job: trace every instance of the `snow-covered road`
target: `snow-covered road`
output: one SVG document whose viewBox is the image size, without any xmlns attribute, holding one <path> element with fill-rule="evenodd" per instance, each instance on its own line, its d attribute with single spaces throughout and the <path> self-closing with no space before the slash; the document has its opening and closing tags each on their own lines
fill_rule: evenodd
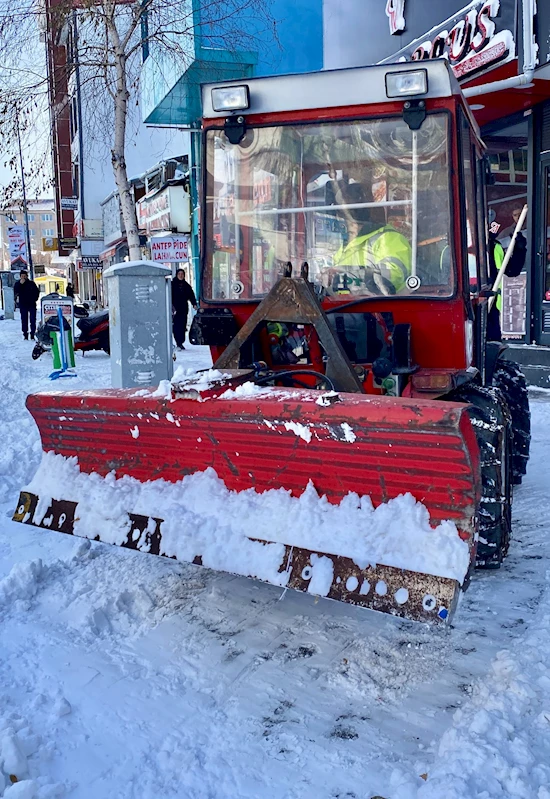
<svg viewBox="0 0 550 799">
<path fill-rule="evenodd" d="M 22 342 L 17 322 L 0 321 L 0 794 L 10 799 L 69 797 L 76 799 L 345 799 L 487 799 L 511 797 L 550 799 L 550 564 L 550 480 L 544 464 L 550 462 L 550 403 L 543 393 L 533 400 L 534 442 L 528 477 L 515 495 L 515 536 L 506 564 L 499 572 L 477 573 L 460 606 L 453 629 L 442 632 L 292 592 L 286 593 L 267 585 L 157 558 L 17 525 L 10 520 L 20 487 L 31 478 L 41 458 L 38 434 L 23 405 L 27 392 L 48 387 L 49 358 L 31 361 L 32 342 Z M 109 358 L 99 353 L 77 358 L 79 378 L 71 381 L 71 388 L 109 385 Z M 182 366 L 205 367 L 210 363 L 207 351 L 192 347 L 177 356 Z"/>
</svg>

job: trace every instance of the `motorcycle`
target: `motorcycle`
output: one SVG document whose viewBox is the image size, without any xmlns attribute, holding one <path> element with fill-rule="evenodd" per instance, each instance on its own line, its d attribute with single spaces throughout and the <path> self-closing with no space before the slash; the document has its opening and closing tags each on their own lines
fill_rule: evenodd
<svg viewBox="0 0 550 799">
<path fill-rule="evenodd" d="M 109 311 L 106 309 L 92 314 L 88 314 L 77 319 L 76 324 L 80 331 L 74 342 L 74 349 L 83 353 L 94 350 L 102 350 L 110 355 L 109 328 Z M 47 322 L 39 324 L 36 333 L 36 343 L 32 353 L 32 357 L 35 361 L 45 352 L 51 348 L 52 341 L 50 333 L 59 330 L 58 317 L 51 317 Z M 69 323 L 64 318 L 64 329 L 69 329 Z"/>
</svg>

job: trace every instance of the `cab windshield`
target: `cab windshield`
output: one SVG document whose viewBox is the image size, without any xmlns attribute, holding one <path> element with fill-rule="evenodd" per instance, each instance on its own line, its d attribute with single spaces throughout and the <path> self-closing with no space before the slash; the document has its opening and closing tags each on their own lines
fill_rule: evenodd
<svg viewBox="0 0 550 799">
<path fill-rule="evenodd" d="M 419 131 L 411 131 L 402 118 L 393 118 L 249 128 L 238 145 L 231 144 L 222 130 L 209 130 L 206 135 L 206 164 L 207 168 L 204 297 L 213 300 L 255 300 L 264 297 L 291 263 L 296 276 L 304 262 L 308 264 L 310 278 L 320 296 L 340 299 L 389 295 L 408 296 L 449 296 L 454 289 L 450 233 L 449 149 L 447 115 L 428 115 Z"/>
</svg>

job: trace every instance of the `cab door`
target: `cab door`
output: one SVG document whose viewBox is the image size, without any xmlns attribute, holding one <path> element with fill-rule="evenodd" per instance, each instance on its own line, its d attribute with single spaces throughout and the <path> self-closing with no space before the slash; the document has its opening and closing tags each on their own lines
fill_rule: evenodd
<svg viewBox="0 0 550 799">
<path fill-rule="evenodd" d="M 538 238 L 536 250 L 535 289 L 535 331 L 536 343 L 543 345 L 550 346 L 550 154 L 546 154 L 541 157 L 541 182 L 540 197 L 541 221 L 537 226 Z"/>
<path fill-rule="evenodd" d="M 463 251 L 466 255 L 466 261 L 464 265 L 465 285 L 470 288 L 463 293 L 469 318 L 466 322 L 469 332 L 473 357 L 470 365 L 476 366 L 483 376 L 485 365 L 485 337 L 487 314 L 487 241 L 485 185 L 481 155 L 469 121 L 461 109 L 459 116 L 462 190 L 461 196 Z"/>
</svg>

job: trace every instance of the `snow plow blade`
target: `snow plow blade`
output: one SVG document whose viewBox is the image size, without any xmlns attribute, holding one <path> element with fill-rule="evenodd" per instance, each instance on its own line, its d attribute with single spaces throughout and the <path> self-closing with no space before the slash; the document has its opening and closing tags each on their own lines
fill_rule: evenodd
<svg viewBox="0 0 550 799">
<path fill-rule="evenodd" d="M 240 386 L 242 374 L 206 388 L 176 390 L 168 397 L 151 390 L 112 390 L 39 393 L 28 397 L 27 406 L 39 426 L 44 452 L 77 459 L 80 476 L 106 477 L 111 472 L 149 486 L 156 480 L 174 484 L 211 467 L 232 493 L 254 488 L 255 496 L 281 487 L 300 498 L 310 484 L 333 505 L 338 505 L 351 493 L 370 497 L 375 508 L 408 492 L 427 508 L 431 525 L 452 520 L 458 532 L 453 538 L 473 562 L 476 516 L 480 493 L 478 449 L 465 404 L 314 391 Z M 93 527 L 86 515 L 85 491 L 75 496 L 69 480 L 52 487 L 51 478 L 41 482 L 39 476 L 22 492 L 13 519 L 28 524 L 207 566 L 411 619 L 443 624 L 451 620 L 468 564 L 461 575 L 417 568 L 423 553 L 417 553 L 415 569 L 402 562 L 381 563 L 379 558 L 360 558 L 339 542 L 345 531 L 335 528 L 333 541 L 320 548 L 294 539 L 292 529 L 274 531 L 276 524 L 259 525 L 245 542 L 273 554 L 278 568 L 264 572 L 251 562 L 245 551 L 237 564 L 234 557 L 225 563 L 219 552 L 194 551 L 193 530 L 183 525 L 174 532 L 173 516 L 167 521 L 168 508 L 158 507 L 146 514 L 136 505 L 124 508 L 125 522 L 117 536 L 106 535 L 107 523 Z M 319 583 L 321 561 L 325 578 Z"/>
</svg>

